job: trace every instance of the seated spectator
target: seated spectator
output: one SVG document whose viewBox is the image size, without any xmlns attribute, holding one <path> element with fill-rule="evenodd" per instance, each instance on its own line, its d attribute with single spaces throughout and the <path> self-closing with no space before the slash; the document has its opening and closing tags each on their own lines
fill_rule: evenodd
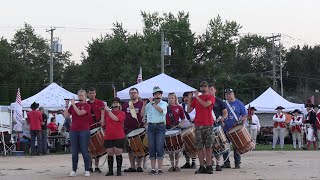
<svg viewBox="0 0 320 180">
<path fill-rule="evenodd" d="M 51 121 L 47 126 L 49 130 L 49 135 L 53 136 L 51 135 L 57 135 L 58 133 L 58 125 L 56 124 L 56 120 L 54 116 L 53 118 L 52 116 Z"/>
</svg>

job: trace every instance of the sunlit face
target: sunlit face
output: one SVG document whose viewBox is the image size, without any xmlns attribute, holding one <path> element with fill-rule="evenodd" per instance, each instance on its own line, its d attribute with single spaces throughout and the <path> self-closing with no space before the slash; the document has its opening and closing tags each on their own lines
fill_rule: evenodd
<svg viewBox="0 0 320 180">
<path fill-rule="evenodd" d="M 129 92 L 131 100 L 135 100 L 138 99 L 139 95 L 138 91 L 134 89 L 130 91 Z"/>
<path fill-rule="evenodd" d="M 78 93 L 78 99 L 82 101 L 86 101 L 86 92 L 82 91 L 81 91 L 79 92 Z"/>
<path fill-rule="evenodd" d="M 114 101 L 113 103 L 112 101 L 113 110 L 120 110 L 121 105 L 120 102 L 116 101 Z"/>
<path fill-rule="evenodd" d="M 170 105 L 175 105 L 177 100 L 175 95 L 169 95 L 168 97 L 168 101 Z"/>
<path fill-rule="evenodd" d="M 212 86 L 209 87 L 209 92 L 211 95 L 215 95 L 216 91 L 216 89 Z"/>
<path fill-rule="evenodd" d="M 162 98 L 162 93 L 160 92 L 156 92 L 153 94 L 154 98 Z"/>
<path fill-rule="evenodd" d="M 204 85 L 202 85 L 201 87 L 200 85 L 200 90 L 202 93 L 206 93 L 210 91 L 209 90 L 208 86 Z"/>
<path fill-rule="evenodd" d="M 96 98 L 96 91 L 90 91 L 89 90 L 88 95 L 89 100 L 95 100 Z"/>
</svg>

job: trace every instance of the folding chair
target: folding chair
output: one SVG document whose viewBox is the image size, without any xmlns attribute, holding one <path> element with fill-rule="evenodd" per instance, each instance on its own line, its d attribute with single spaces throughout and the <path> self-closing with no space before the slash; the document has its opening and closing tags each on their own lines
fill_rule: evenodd
<svg viewBox="0 0 320 180">
<path fill-rule="evenodd" d="M 15 149 L 16 147 L 12 137 L 11 138 L 11 134 L 7 133 L 7 135 L 5 132 L 1 132 L 1 154 L 7 155 L 8 154 L 12 154 L 12 153 Z"/>
</svg>

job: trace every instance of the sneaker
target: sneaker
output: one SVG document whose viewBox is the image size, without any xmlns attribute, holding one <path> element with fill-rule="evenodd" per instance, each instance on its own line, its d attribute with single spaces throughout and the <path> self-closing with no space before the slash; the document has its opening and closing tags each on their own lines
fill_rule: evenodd
<svg viewBox="0 0 320 180">
<path fill-rule="evenodd" d="M 114 176 L 113 171 L 110 171 L 104 176 L 113 176 L 113 174 Z"/>
<path fill-rule="evenodd" d="M 93 168 L 89 168 L 89 170 L 92 174 L 93 172 Z"/>
<path fill-rule="evenodd" d="M 136 171 L 139 172 L 143 172 L 143 171 L 142 167 L 138 167 Z"/>
<path fill-rule="evenodd" d="M 163 172 L 160 168 L 158 171 L 158 175 L 162 175 L 163 173 Z"/>
<path fill-rule="evenodd" d="M 68 176 L 72 177 L 76 176 L 76 172 L 75 171 L 71 171 L 68 175 Z"/>
<path fill-rule="evenodd" d="M 222 169 L 218 164 L 216 167 L 216 171 L 222 171 Z"/>
<path fill-rule="evenodd" d="M 153 169 L 148 173 L 151 175 L 156 175 L 156 171 Z"/>
<path fill-rule="evenodd" d="M 238 165 L 235 165 L 235 169 L 240 169 L 240 164 L 236 164 Z"/>
<path fill-rule="evenodd" d="M 195 174 L 202 174 L 206 173 L 206 170 L 204 166 L 200 166 L 199 170 L 195 171 Z"/>
<path fill-rule="evenodd" d="M 124 172 L 136 172 L 138 171 L 134 168 L 130 168 L 132 167 L 129 168 L 124 170 Z"/>
<path fill-rule="evenodd" d="M 222 168 L 231 168 L 231 167 L 230 163 L 226 163 L 222 166 L 220 167 Z"/>
<path fill-rule="evenodd" d="M 196 169 L 196 163 L 194 162 L 193 161 L 190 167 L 192 169 Z"/>
<path fill-rule="evenodd" d="M 180 168 L 185 169 L 191 168 L 190 163 L 187 163 L 187 162 Z"/>
<path fill-rule="evenodd" d="M 206 167 L 206 173 L 209 174 L 213 174 L 213 169 L 211 165 L 207 166 Z"/>
<path fill-rule="evenodd" d="M 90 171 L 85 171 L 84 177 L 85 176 L 86 177 L 90 177 Z"/>
<path fill-rule="evenodd" d="M 172 172 L 176 170 L 174 169 L 176 168 L 172 167 L 170 168 L 169 168 L 168 172 Z"/>
<path fill-rule="evenodd" d="M 179 167 L 175 167 L 175 171 L 179 172 L 180 170 L 180 168 Z"/>
<path fill-rule="evenodd" d="M 103 173 L 102 172 L 99 168 L 95 168 L 95 172 L 99 173 Z"/>
</svg>

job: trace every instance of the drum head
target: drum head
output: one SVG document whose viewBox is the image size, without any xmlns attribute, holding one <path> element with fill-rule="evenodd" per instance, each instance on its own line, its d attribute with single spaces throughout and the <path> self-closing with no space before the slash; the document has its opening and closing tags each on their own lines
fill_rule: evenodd
<svg viewBox="0 0 320 180">
<path fill-rule="evenodd" d="M 182 131 L 181 135 L 184 136 L 193 132 L 194 132 L 194 127 L 193 127 L 186 129 Z"/>
<path fill-rule="evenodd" d="M 134 130 L 130 132 L 127 136 L 128 137 L 133 137 L 142 133 L 145 131 L 145 128 L 140 128 L 135 130 Z"/>
<path fill-rule="evenodd" d="M 101 127 L 100 127 L 90 130 L 90 134 L 91 136 L 95 134 L 101 130 Z"/>
<path fill-rule="evenodd" d="M 170 136 L 175 135 L 180 133 L 180 130 L 170 130 L 165 132 L 165 136 Z"/>
<path fill-rule="evenodd" d="M 230 129 L 227 133 L 230 134 L 240 130 L 245 126 L 242 125 L 238 125 Z"/>
</svg>

